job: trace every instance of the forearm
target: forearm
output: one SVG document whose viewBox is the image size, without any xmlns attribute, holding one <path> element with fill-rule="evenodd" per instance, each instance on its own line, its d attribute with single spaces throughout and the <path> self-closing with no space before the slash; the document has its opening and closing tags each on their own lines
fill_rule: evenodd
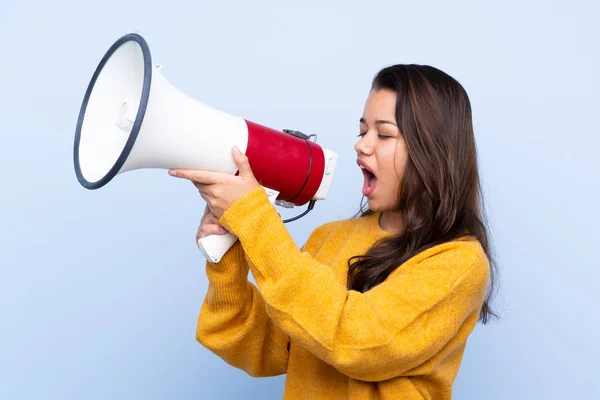
<svg viewBox="0 0 600 400">
<path fill-rule="evenodd" d="M 288 337 L 270 319 L 266 313 L 264 301 L 255 286 L 250 283 L 247 278 L 249 268 L 242 247 L 237 241 L 218 264 L 206 262 L 206 271 L 209 282 L 206 297 L 201 307 L 196 334 L 197 340 L 228 363 L 241 369 L 253 376 L 267 376 L 285 373 L 287 366 L 287 349 Z"/>
</svg>

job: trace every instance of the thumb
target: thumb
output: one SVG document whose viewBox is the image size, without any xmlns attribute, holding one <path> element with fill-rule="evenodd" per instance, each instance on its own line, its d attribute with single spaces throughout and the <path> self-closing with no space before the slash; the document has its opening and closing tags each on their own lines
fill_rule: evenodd
<svg viewBox="0 0 600 400">
<path fill-rule="evenodd" d="M 239 176 L 246 177 L 253 177 L 253 173 L 249 164 L 248 157 L 244 154 L 235 146 L 234 146 L 232 151 L 234 159 L 238 167 L 239 171 Z"/>
</svg>

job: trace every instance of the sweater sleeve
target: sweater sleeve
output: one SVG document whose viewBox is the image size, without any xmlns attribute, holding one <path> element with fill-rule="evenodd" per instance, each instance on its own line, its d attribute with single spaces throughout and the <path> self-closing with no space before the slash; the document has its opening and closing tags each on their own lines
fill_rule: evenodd
<svg viewBox="0 0 600 400">
<path fill-rule="evenodd" d="M 435 357 L 455 336 L 463 321 L 479 312 L 487 287 L 488 270 L 481 251 L 471 242 L 453 242 L 438 246 L 431 255 L 397 269 L 387 280 L 365 293 L 349 290 L 335 279 L 332 268 L 318 262 L 309 254 L 298 249 L 263 190 L 259 188 L 232 205 L 221 218 L 221 224 L 238 236 L 251 263 L 250 267 L 266 304 L 267 312 L 286 334 L 316 356 L 352 378 L 367 381 L 380 381 L 408 374 L 417 367 L 435 368 L 441 357 Z"/>
<path fill-rule="evenodd" d="M 197 325 L 196 338 L 200 343 L 229 364 L 243 370 L 251 376 L 258 377 L 273 376 L 283 374 L 287 371 L 289 337 L 266 313 L 265 302 L 255 286 L 248 279 L 249 265 L 241 245 L 238 240 L 218 263 L 206 262 L 206 272 L 208 279 L 208 290 L 200 311 Z"/>
</svg>

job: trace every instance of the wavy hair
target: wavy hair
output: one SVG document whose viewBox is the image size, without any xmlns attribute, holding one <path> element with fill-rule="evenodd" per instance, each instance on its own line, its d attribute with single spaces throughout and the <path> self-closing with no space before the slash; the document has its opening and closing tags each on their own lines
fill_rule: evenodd
<svg viewBox="0 0 600 400">
<path fill-rule="evenodd" d="M 397 97 L 395 113 L 397 123 L 408 150 L 408 159 L 400 185 L 398 207 L 403 213 L 405 228 L 401 233 L 378 242 L 363 255 L 351 257 L 348 262 L 348 289 L 365 292 L 384 281 L 395 269 L 419 252 L 442 243 L 463 238 L 473 237 L 477 239 L 486 253 L 491 267 L 489 288 L 478 319 L 485 324 L 491 316 L 497 317 L 489 305 L 496 285 L 497 266 L 491 253 L 478 168 L 477 152 L 473 129 L 471 105 L 467 93 L 459 82 L 439 69 L 427 65 L 401 64 L 384 68 L 373 79 L 371 90 L 387 89 L 396 93 Z M 365 209 L 362 201 L 358 216 L 364 216 L 374 213 L 369 209 Z"/>
</svg>

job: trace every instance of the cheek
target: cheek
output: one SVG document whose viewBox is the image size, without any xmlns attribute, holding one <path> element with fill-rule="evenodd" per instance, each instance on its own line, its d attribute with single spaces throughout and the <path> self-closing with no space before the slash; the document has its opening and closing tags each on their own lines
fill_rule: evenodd
<svg viewBox="0 0 600 400">
<path fill-rule="evenodd" d="M 406 164 L 406 158 L 400 155 L 397 155 L 394 164 L 394 173 L 398 181 L 400 181 L 403 177 Z"/>
<path fill-rule="evenodd" d="M 408 159 L 408 153 L 405 142 L 403 140 L 399 140 L 395 149 L 394 160 L 394 171 L 399 181 L 404 174 L 405 167 Z"/>
<path fill-rule="evenodd" d="M 393 196 L 397 189 L 399 178 L 396 173 L 395 162 L 395 153 L 393 145 L 378 148 L 377 156 L 378 178 L 378 184 L 380 187 L 380 194 L 386 198 L 390 196 Z"/>
<path fill-rule="evenodd" d="M 385 185 L 388 189 L 391 196 L 395 198 L 398 196 L 401 183 L 404 173 L 408 155 L 404 141 L 400 141 L 393 144 L 384 150 L 387 150 L 381 153 L 384 168 L 383 169 L 383 177 L 385 180 Z"/>
<path fill-rule="evenodd" d="M 399 151 L 395 143 L 392 144 L 383 148 L 379 155 L 378 165 L 380 170 L 388 183 L 397 182 L 401 180 L 404 171 L 406 160 L 406 156 L 403 151 Z"/>
</svg>

